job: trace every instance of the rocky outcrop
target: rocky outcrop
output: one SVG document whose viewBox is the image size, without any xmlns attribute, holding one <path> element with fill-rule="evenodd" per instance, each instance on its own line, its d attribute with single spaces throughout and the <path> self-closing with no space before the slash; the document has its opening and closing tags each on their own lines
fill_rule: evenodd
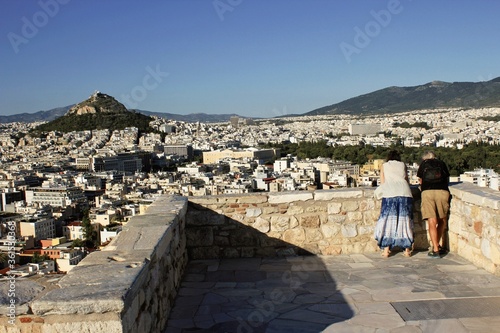
<svg viewBox="0 0 500 333">
<path fill-rule="evenodd" d="M 93 114 L 101 112 L 104 113 L 119 113 L 128 112 L 127 108 L 113 97 L 103 93 L 96 91 L 86 100 L 73 106 L 67 113 L 66 115 L 74 115 Z"/>
</svg>

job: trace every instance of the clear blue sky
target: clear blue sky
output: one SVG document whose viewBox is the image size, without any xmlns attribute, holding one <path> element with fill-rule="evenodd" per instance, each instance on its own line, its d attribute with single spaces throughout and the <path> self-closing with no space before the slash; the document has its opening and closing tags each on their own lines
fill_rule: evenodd
<svg viewBox="0 0 500 333">
<path fill-rule="evenodd" d="M 0 0 L 0 115 L 28 113 L 74 104 L 84 100 L 96 90 L 113 96 L 130 108 L 179 114 L 200 113 L 236 113 L 242 116 L 268 117 L 305 112 L 390 86 L 414 86 L 435 80 L 448 81 L 484 81 L 500 76 L 500 45 L 498 41 L 500 1 L 478 0 L 389 0 L 377 1 L 359 0 L 159 0 L 143 1 L 121 0 L 42 0 L 32 1 Z"/>
</svg>

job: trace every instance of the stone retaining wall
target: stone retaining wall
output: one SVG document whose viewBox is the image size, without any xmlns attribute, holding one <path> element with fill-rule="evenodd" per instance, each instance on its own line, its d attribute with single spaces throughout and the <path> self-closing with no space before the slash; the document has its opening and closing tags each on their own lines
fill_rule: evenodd
<svg viewBox="0 0 500 333">
<path fill-rule="evenodd" d="M 45 292 L 35 285 L 31 286 L 24 285 L 24 289 L 37 290 L 28 306 L 17 303 L 15 325 L 10 324 L 5 316 L 0 318 L 0 333 L 35 332 L 53 333 L 60 332 L 95 332 L 116 333 L 161 332 L 165 326 L 177 292 L 187 261 L 186 241 L 184 229 L 188 198 L 182 197 L 162 196 L 147 209 L 147 214 L 133 217 L 120 234 L 104 251 L 95 252 L 86 257 L 81 263 L 60 280 L 55 289 Z"/>
<path fill-rule="evenodd" d="M 491 189 L 478 187 L 468 183 L 462 183 L 450 187 L 450 191 L 452 195 L 451 208 L 448 237 L 450 250 L 470 261 L 477 266 L 483 268 L 487 271 L 500 276 L 500 192 Z"/>
<path fill-rule="evenodd" d="M 373 198 L 374 188 L 346 189 L 288 192 L 280 193 L 256 193 L 252 194 L 196 197 L 190 197 L 186 221 L 187 243 L 190 259 L 280 256 L 294 254 L 314 254 L 329 255 L 372 252 L 379 250 L 373 237 L 375 225 L 380 211 L 381 201 Z M 420 199 L 418 189 L 414 188 L 414 196 L 415 248 L 428 249 L 427 232 L 420 218 Z"/>
<path fill-rule="evenodd" d="M 17 281 L 18 295 L 22 294 L 23 302 L 17 303 L 15 325 L 9 324 L 5 313 L 0 312 L 0 333 L 43 332 L 104 332 L 109 333 L 160 332 L 164 329 L 188 259 L 217 258 L 282 256 L 298 254 L 315 254 L 328 255 L 344 253 L 370 253 L 378 250 L 372 234 L 379 214 L 381 202 L 373 198 L 373 188 L 278 193 L 265 193 L 200 197 L 182 197 L 162 196 L 148 208 L 146 214 L 134 217 L 114 241 L 103 251 L 92 253 L 50 289 L 28 279 Z M 500 196 L 499 192 L 466 184 L 451 185 L 452 200 L 448 237 L 450 249 L 488 271 L 500 275 Z M 415 248 L 427 250 L 429 245 L 425 223 L 421 221 L 419 191 L 413 187 L 414 198 Z M 2 291 L 0 297 L 3 312 L 9 301 Z"/>
</svg>

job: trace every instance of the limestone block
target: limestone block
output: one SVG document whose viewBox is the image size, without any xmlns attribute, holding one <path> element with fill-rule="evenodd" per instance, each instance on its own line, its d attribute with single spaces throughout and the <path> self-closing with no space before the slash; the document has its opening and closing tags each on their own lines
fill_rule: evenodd
<svg viewBox="0 0 500 333">
<path fill-rule="evenodd" d="M 374 210 L 375 208 L 375 201 L 373 200 L 363 200 L 359 202 L 359 210 L 363 212 L 369 210 Z"/>
<path fill-rule="evenodd" d="M 462 221 L 462 219 L 456 214 L 450 214 L 450 217 L 448 223 L 448 230 L 458 234 L 462 229 L 461 225 Z"/>
<path fill-rule="evenodd" d="M 274 231 L 284 231 L 288 229 L 289 229 L 290 225 L 289 220 L 290 222 L 290 217 L 288 216 L 274 215 L 275 216 L 271 216 L 271 230 Z"/>
<path fill-rule="evenodd" d="M 23 279 L 9 280 L 5 279 L 0 282 L 0 316 L 7 316 L 9 313 L 9 308 L 11 297 L 7 296 L 14 291 L 15 295 L 15 307 L 16 315 L 20 315 L 28 313 L 29 309 L 28 304 L 40 294 L 45 289 L 42 285 L 34 281 L 27 279 Z"/>
<path fill-rule="evenodd" d="M 216 204 L 218 203 L 218 199 L 217 196 L 192 196 L 188 198 L 190 203 L 204 206 Z M 193 208 L 191 207 L 189 207 L 189 210 Z"/>
<path fill-rule="evenodd" d="M 319 228 L 305 228 L 306 239 L 305 241 L 306 243 L 317 242 L 323 239 L 323 235 L 320 230 Z"/>
<path fill-rule="evenodd" d="M 299 221 L 299 225 L 305 228 L 318 228 L 320 225 L 320 219 L 319 215 L 315 214 L 304 214 L 297 217 Z"/>
<path fill-rule="evenodd" d="M 347 213 L 347 217 L 348 221 L 352 222 L 356 222 L 359 223 L 363 221 L 363 216 L 362 212 L 358 211 L 352 211 L 354 212 L 349 212 Z"/>
<path fill-rule="evenodd" d="M 241 257 L 244 258 L 251 258 L 255 256 L 255 248 L 251 247 L 242 247 L 241 250 Z"/>
<path fill-rule="evenodd" d="M 341 202 L 332 202 L 327 205 L 328 210 L 328 214 L 338 214 L 341 212 L 342 204 Z"/>
<path fill-rule="evenodd" d="M 258 237 L 259 243 L 261 247 L 278 247 L 283 246 L 283 241 L 279 238 L 283 236 L 281 232 L 277 233 L 273 233 L 271 232 L 267 234 L 259 234 Z"/>
<path fill-rule="evenodd" d="M 221 257 L 220 250 L 220 248 L 216 246 L 210 246 L 208 247 L 202 247 L 188 248 L 189 256 L 190 260 L 205 259 L 217 259 Z"/>
<path fill-rule="evenodd" d="M 344 237 L 348 238 L 352 238 L 357 236 L 358 234 L 356 224 L 352 224 L 352 223 L 350 224 L 345 224 L 341 225 L 341 232 Z"/>
<path fill-rule="evenodd" d="M 324 255 L 339 255 L 343 253 L 342 248 L 342 246 L 338 245 L 329 245 L 329 246 L 321 248 L 321 254 Z"/>
<path fill-rule="evenodd" d="M 326 212 L 327 212 L 327 206 L 325 205 L 321 205 L 316 203 L 312 205 L 307 205 L 305 209 L 305 212 L 311 213 Z"/>
<path fill-rule="evenodd" d="M 320 229 L 323 234 L 325 238 L 331 238 L 339 234 L 340 230 L 340 225 L 336 224 L 325 224 L 321 225 Z"/>
<path fill-rule="evenodd" d="M 246 196 L 253 196 L 256 194 L 224 194 L 226 195 L 217 196 L 218 200 L 219 203 L 223 203 L 226 205 L 228 205 L 234 203 L 236 204 L 237 202 L 239 205 L 241 199 Z"/>
<path fill-rule="evenodd" d="M 319 254 L 321 253 L 319 247 L 317 243 L 306 243 L 301 246 L 302 249 L 306 251 L 306 253 Z"/>
<path fill-rule="evenodd" d="M 197 246 L 209 246 L 213 245 L 214 241 L 214 236 L 212 227 L 200 227 L 196 228 L 186 228 L 186 236 L 188 247 Z"/>
<path fill-rule="evenodd" d="M 314 192 L 314 200 L 317 201 L 332 201 L 334 198 L 334 191 L 336 190 L 325 190 L 319 191 L 319 190 Z"/>
<path fill-rule="evenodd" d="M 449 230 L 448 235 L 448 239 L 449 247 L 450 251 L 455 252 L 457 252 L 458 246 L 458 235 L 454 232 L 450 232 Z"/>
<path fill-rule="evenodd" d="M 373 225 L 369 226 L 359 226 L 358 230 L 360 235 L 372 235 L 374 232 L 375 226 Z"/>
<path fill-rule="evenodd" d="M 260 208 L 247 208 L 246 211 L 246 217 L 257 217 L 261 215 L 262 213 L 262 209 Z"/>
<path fill-rule="evenodd" d="M 346 221 L 346 215 L 328 215 L 327 219 L 327 223 L 338 223 L 338 224 L 342 223 Z"/>
<path fill-rule="evenodd" d="M 287 214 L 290 215 L 296 215 L 304 213 L 304 207 L 301 205 L 296 204 L 298 203 L 291 203 L 288 208 L 287 210 Z"/>
<path fill-rule="evenodd" d="M 258 235 L 256 231 L 251 228 L 242 228 L 234 230 L 230 235 L 229 238 L 231 246 L 258 246 Z"/>
<path fill-rule="evenodd" d="M 313 198 L 313 193 L 309 192 L 304 193 L 302 192 L 288 192 L 290 193 L 269 194 L 268 202 L 271 203 L 288 203 L 298 201 L 303 201 L 312 200 Z"/>
<path fill-rule="evenodd" d="M 271 229 L 271 223 L 267 220 L 263 218 L 258 217 L 253 225 L 254 228 L 259 231 L 265 233 L 269 232 Z"/>
<path fill-rule="evenodd" d="M 342 204 L 342 211 L 351 212 L 358 211 L 359 207 L 359 205 L 357 201 L 344 201 Z"/>
<path fill-rule="evenodd" d="M 215 236 L 214 239 L 214 245 L 219 246 L 228 246 L 230 245 L 229 240 L 229 238 L 225 236 Z"/>
<path fill-rule="evenodd" d="M 490 258 L 493 264 L 498 265 L 500 265 L 500 249 L 498 245 L 496 244 L 490 243 Z"/>
<path fill-rule="evenodd" d="M 298 226 L 299 226 L 299 222 L 297 218 L 298 217 L 292 216 L 290 218 L 290 228 L 292 229 Z"/>
<path fill-rule="evenodd" d="M 375 224 L 378 220 L 380 213 L 378 210 L 373 210 L 371 211 L 367 211 L 363 213 L 362 213 L 364 217 L 364 223 L 367 224 Z"/>
<path fill-rule="evenodd" d="M 227 218 L 229 219 L 240 223 L 247 224 L 246 221 L 246 216 L 243 214 L 228 214 Z"/>
<path fill-rule="evenodd" d="M 492 224 L 484 225 L 483 223 L 483 237 L 485 237 L 490 240 L 494 240 L 496 239 L 499 232 L 499 229 L 500 225 L 496 225 Z"/>
<path fill-rule="evenodd" d="M 279 209 L 278 207 L 274 207 L 271 206 L 262 208 L 263 212 L 262 216 L 263 215 L 265 216 L 277 213 L 279 213 Z"/>
<path fill-rule="evenodd" d="M 294 228 L 296 229 L 292 229 L 286 230 L 283 234 L 283 240 L 287 242 L 292 244 L 299 245 L 303 244 L 306 238 L 305 235 L 305 230 L 302 228 Z"/>
<path fill-rule="evenodd" d="M 254 204 L 264 203 L 268 201 L 268 197 L 267 193 L 262 193 L 260 194 L 242 195 L 238 198 L 237 202 L 239 203 L 243 203 Z"/>
<path fill-rule="evenodd" d="M 481 251 L 483 256 L 488 259 L 491 259 L 491 248 L 490 241 L 484 238 L 482 238 L 481 245 Z"/>
<path fill-rule="evenodd" d="M 336 199 L 359 198 L 365 197 L 364 191 L 360 189 L 341 189 L 339 190 L 333 190 L 333 195 L 332 199 Z M 373 193 L 369 193 L 369 190 L 367 193 L 368 197 L 373 197 Z"/>
<path fill-rule="evenodd" d="M 236 248 L 225 248 L 223 251 L 223 258 L 239 258 L 240 256 L 240 254 Z"/>
<path fill-rule="evenodd" d="M 196 226 L 217 225 L 221 225 L 225 224 L 225 216 L 220 214 L 215 213 L 207 210 L 189 210 L 186 216 L 186 226 Z"/>
</svg>

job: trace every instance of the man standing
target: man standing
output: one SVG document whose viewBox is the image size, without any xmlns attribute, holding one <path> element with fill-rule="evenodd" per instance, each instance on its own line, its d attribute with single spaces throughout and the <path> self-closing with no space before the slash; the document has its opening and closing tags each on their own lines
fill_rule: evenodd
<svg viewBox="0 0 500 333">
<path fill-rule="evenodd" d="M 450 195 L 448 187 L 449 179 L 449 172 L 445 163 L 437 159 L 433 151 L 427 151 L 422 157 L 423 160 L 417 172 L 421 186 L 421 211 L 423 220 L 427 220 L 429 233 L 431 240 L 432 248 L 428 255 L 433 258 L 440 258 L 440 251 L 444 252 L 439 243 L 443 237 L 446 228 L 449 210 L 450 207 L 449 202 Z"/>
</svg>

